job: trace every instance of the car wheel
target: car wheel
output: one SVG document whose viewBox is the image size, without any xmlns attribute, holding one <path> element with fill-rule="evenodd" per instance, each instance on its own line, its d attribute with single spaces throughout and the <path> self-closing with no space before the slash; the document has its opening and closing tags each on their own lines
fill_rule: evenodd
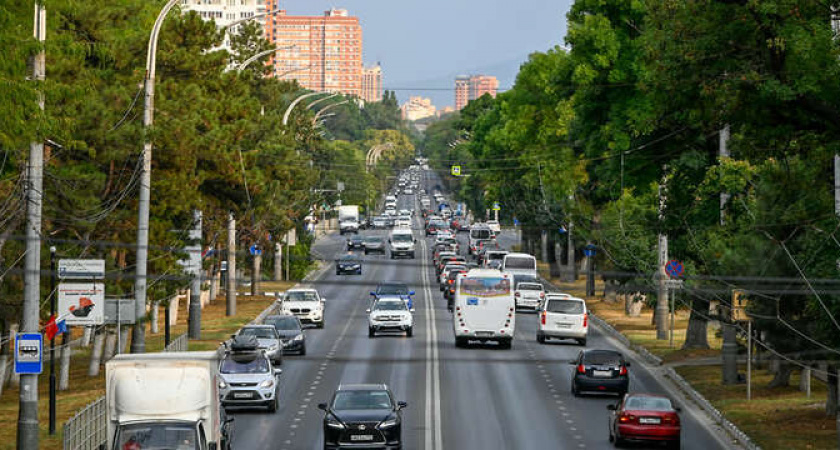
<svg viewBox="0 0 840 450">
<path fill-rule="evenodd" d="M 277 408 L 277 401 L 278 403 L 277 397 L 277 393 L 275 390 L 275 395 L 274 400 L 269 403 L 268 408 L 268 412 L 272 413 L 276 412 Z"/>
<path fill-rule="evenodd" d="M 584 346 L 586 346 L 587 342 L 587 339 L 585 338 L 581 339 L 578 339 L 578 341 L 579 345 Z"/>
<path fill-rule="evenodd" d="M 467 341 L 465 338 L 457 337 L 455 339 L 455 344 L 457 348 L 463 348 L 467 346 Z"/>
<path fill-rule="evenodd" d="M 341 275 L 341 271 L 340 270 L 336 270 L 336 275 Z"/>
<path fill-rule="evenodd" d="M 319 329 L 323 329 L 325 325 L 325 317 L 321 322 L 317 324 L 317 328 Z"/>
<path fill-rule="evenodd" d="M 675 440 L 668 443 L 668 447 L 669 449 L 678 450 L 681 448 L 681 441 L 679 438 Z"/>
<path fill-rule="evenodd" d="M 544 344 L 546 341 L 546 339 L 544 335 L 538 334 L 536 338 L 537 342 L 541 344 Z"/>
<path fill-rule="evenodd" d="M 572 382 L 571 388 L 571 392 L 574 397 L 578 397 L 580 396 L 580 392 L 574 382 Z"/>
<path fill-rule="evenodd" d="M 625 442 L 624 439 L 621 438 L 617 436 L 615 436 L 613 441 L 613 445 L 617 448 L 623 447 Z"/>
<path fill-rule="evenodd" d="M 369 253 L 366 249 L 364 252 L 365 255 L 368 255 Z"/>
<path fill-rule="evenodd" d="M 299 350 L 299 355 L 301 356 L 305 356 L 306 354 L 306 348 L 305 343 L 301 348 L 300 352 Z"/>
<path fill-rule="evenodd" d="M 369 327 L 369 337 L 372 338 L 375 336 L 375 329 L 371 327 Z"/>
<path fill-rule="evenodd" d="M 412 337 L 413 335 L 413 327 L 408 327 L 406 331 L 406 336 L 408 337 Z"/>
</svg>

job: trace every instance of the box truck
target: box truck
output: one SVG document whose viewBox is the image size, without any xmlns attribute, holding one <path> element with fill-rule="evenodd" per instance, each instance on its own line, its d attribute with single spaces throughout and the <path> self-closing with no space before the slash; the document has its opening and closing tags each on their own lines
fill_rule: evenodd
<svg viewBox="0 0 840 450">
<path fill-rule="evenodd" d="M 339 228 L 340 234 L 351 233 L 357 233 L 359 229 L 359 205 L 345 205 L 338 207 Z"/>
</svg>

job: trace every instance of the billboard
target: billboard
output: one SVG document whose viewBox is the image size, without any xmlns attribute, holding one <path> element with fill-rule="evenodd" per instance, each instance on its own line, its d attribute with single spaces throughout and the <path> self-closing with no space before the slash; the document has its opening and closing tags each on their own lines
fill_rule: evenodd
<svg viewBox="0 0 840 450">
<path fill-rule="evenodd" d="M 104 323 L 105 300 L 104 295 L 104 283 L 61 283 L 58 288 L 58 317 L 65 320 L 68 326 L 79 325 L 100 325 Z"/>
</svg>

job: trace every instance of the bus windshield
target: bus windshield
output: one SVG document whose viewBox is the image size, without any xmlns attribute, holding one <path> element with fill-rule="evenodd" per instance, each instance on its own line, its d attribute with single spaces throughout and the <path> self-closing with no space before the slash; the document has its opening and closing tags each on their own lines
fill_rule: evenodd
<svg viewBox="0 0 840 450">
<path fill-rule="evenodd" d="M 462 278 L 459 291 L 461 295 L 484 297 L 490 297 L 505 296 L 510 294 L 510 281 L 505 278 L 487 277 L 489 278 Z"/>
<path fill-rule="evenodd" d="M 523 269 L 536 270 L 536 264 L 535 259 L 527 257 L 507 257 L 504 262 L 505 269 Z"/>
<path fill-rule="evenodd" d="M 488 240 L 492 238 L 492 234 L 491 230 L 487 229 L 474 229 L 470 231 L 470 237 L 474 239 L 483 239 Z"/>
</svg>

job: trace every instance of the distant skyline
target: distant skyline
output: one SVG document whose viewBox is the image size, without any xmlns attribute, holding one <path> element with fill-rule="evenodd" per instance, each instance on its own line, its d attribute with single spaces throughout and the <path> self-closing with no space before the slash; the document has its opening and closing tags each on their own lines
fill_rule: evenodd
<svg viewBox="0 0 840 450">
<path fill-rule="evenodd" d="M 482 74 L 497 76 L 499 83 L 499 91 L 503 92 L 512 86 L 521 64 L 527 60 L 529 54 L 547 50 L 562 43 L 566 34 L 566 16 L 572 0 L 528 0 L 521 2 L 494 0 L 428 0 L 421 2 L 409 0 L 287 0 L 280 5 L 292 15 L 319 15 L 331 8 L 347 9 L 350 14 L 359 17 L 363 28 L 364 47 L 363 51 L 365 66 L 381 62 L 385 81 L 385 89 L 394 89 L 401 104 L 411 96 L 430 97 L 438 108 L 454 105 L 454 78 L 459 75 Z"/>
</svg>

